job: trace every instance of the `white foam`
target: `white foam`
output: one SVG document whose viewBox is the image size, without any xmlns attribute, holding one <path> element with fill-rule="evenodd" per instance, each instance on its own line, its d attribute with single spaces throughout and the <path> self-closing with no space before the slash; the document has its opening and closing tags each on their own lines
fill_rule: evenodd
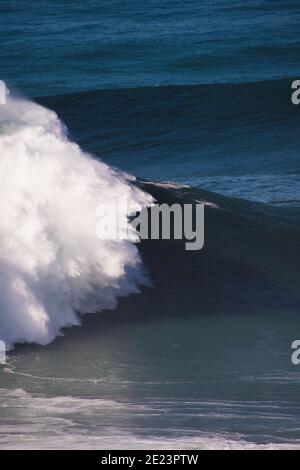
<svg viewBox="0 0 300 470">
<path fill-rule="evenodd" d="M 167 428 L 164 435 L 162 430 L 150 428 L 147 436 L 144 427 L 140 435 L 138 426 L 135 433 L 132 424 L 137 416 L 146 416 L 151 411 L 151 407 L 141 404 L 120 402 L 110 399 L 71 397 L 73 396 L 59 396 L 47 397 L 40 395 L 33 395 L 22 389 L 0 389 L 0 400 L 1 408 L 6 410 L 1 422 L 0 435 L 0 449 L 129 449 L 211 450 L 300 450 L 300 440 L 289 440 L 278 442 L 256 443 L 239 434 L 194 432 L 190 430 L 185 434 L 179 435 L 178 430 Z M 117 428 L 112 424 L 117 422 Z"/>
<path fill-rule="evenodd" d="M 59 333 L 62 327 L 79 324 L 78 312 L 92 312 L 115 308 L 118 296 L 138 291 L 138 284 L 144 282 L 145 278 L 136 246 L 137 236 L 132 230 L 128 240 L 99 240 L 96 235 L 98 207 L 126 197 L 133 213 L 152 202 L 151 197 L 131 185 L 132 177 L 119 173 L 82 151 L 79 146 L 68 140 L 66 130 L 55 113 L 32 102 L 8 96 L 6 104 L 0 106 L 0 282 L 0 337 L 10 349 L 16 342 L 50 343 Z"/>
<path fill-rule="evenodd" d="M 65 431 L 57 432 L 50 435 L 46 432 L 44 436 L 39 436 L 35 429 L 31 436 L 26 430 L 26 427 L 19 429 L 20 433 L 16 433 L 16 429 L 12 426 L 6 430 L 8 435 L 5 439 L 0 437 L 0 449 L 3 450 L 100 450 L 300 450 L 300 442 L 258 444 L 236 439 L 227 439 L 222 436 L 193 437 L 171 438 L 142 438 L 129 433 L 122 435 L 118 435 L 116 429 L 110 430 L 115 435 L 94 435 L 88 434 L 83 437 L 77 433 L 71 432 L 67 435 Z M 71 428 L 72 424 L 60 420 L 45 423 L 45 427 L 51 425 L 57 427 L 64 424 Z M 9 434 L 13 434 L 13 438 Z"/>
</svg>

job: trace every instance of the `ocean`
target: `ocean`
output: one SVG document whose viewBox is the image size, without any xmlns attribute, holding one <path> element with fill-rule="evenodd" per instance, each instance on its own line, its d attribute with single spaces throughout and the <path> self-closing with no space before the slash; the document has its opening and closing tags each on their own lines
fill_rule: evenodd
<svg viewBox="0 0 300 470">
<path fill-rule="evenodd" d="M 299 339 L 300 191 L 299 136 L 300 108 L 291 103 L 292 81 L 299 79 L 300 5 L 296 0 L 210 1 L 107 0 L 18 2 L 4 0 L 0 3 L 1 77 L 9 90 L 7 105 L 0 105 L 0 281 L 0 338 L 8 346 L 7 364 L 0 366 L 0 449 L 300 449 L 299 366 L 292 364 L 292 342 Z M 205 247 L 200 252 L 186 252 L 181 240 L 148 240 L 136 245 L 134 236 L 127 242 L 99 241 L 95 235 L 96 208 L 116 197 L 128 197 L 135 211 L 156 201 L 170 204 L 205 201 Z"/>
</svg>

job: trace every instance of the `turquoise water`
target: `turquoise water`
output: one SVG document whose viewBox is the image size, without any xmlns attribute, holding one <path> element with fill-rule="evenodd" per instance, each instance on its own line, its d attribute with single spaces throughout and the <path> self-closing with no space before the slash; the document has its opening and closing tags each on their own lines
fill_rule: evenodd
<svg viewBox="0 0 300 470">
<path fill-rule="evenodd" d="M 253 445 L 297 446 L 299 413 L 299 371 L 290 362 L 290 344 L 293 331 L 299 331 L 299 319 L 296 315 L 286 315 L 283 324 L 282 317 L 271 313 L 243 317 L 242 311 L 239 315 L 213 316 L 161 320 L 157 319 L 132 323 L 120 318 L 118 324 L 106 325 L 101 318 L 89 318 L 81 328 L 71 331 L 48 347 L 21 348 L 10 357 L 9 368 L 11 372 L 0 376 L 2 410 L 1 447 L 78 448 L 249 448 Z"/>
</svg>

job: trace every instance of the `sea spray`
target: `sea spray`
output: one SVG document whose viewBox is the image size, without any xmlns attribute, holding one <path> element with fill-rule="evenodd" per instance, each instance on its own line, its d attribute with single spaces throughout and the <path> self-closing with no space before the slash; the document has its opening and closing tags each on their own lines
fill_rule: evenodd
<svg viewBox="0 0 300 470">
<path fill-rule="evenodd" d="M 114 170 L 102 162 L 85 153 L 68 139 L 66 129 L 54 112 L 29 101 L 8 95 L 5 104 L 0 105 L 0 272 L 0 337 L 10 349 L 17 342 L 49 343 L 59 334 L 62 328 L 80 323 L 80 313 L 95 312 L 116 307 L 117 297 L 138 291 L 138 285 L 145 282 L 146 278 L 135 243 L 138 238 L 132 229 L 127 240 L 99 240 L 96 235 L 98 207 L 120 197 L 127 197 L 133 213 L 152 203 L 152 197 L 131 185 L 132 177 Z"/>
</svg>

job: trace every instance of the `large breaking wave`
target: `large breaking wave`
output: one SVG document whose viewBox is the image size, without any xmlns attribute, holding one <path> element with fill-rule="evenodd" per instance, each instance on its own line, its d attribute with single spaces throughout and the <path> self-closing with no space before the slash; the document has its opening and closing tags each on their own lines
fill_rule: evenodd
<svg viewBox="0 0 300 470">
<path fill-rule="evenodd" d="M 6 105 L 0 106 L 0 271 L 0 337 L 10 349 L 17 342 L 50 343 L 59 333 L 61 328 L 79 323 L 79 313 L 92 312 L 115 308 L 118 295 L 125 295 L 138 291 L 138 285 L 146 280 L 135 243 L 137 235 L 132 231 L 128 240 L 99 240 L 96 236 L 96 213 L 98 207 L 120 197 L 126 197 L 134 212 L 151 202 L 151 197 L 131 184 L 131 177 L 117 172 L 84 152 L 68 139 L 65 127 L 54 112 L 34 103 L 21 98 L 8 97 Z"/>
</svg>

